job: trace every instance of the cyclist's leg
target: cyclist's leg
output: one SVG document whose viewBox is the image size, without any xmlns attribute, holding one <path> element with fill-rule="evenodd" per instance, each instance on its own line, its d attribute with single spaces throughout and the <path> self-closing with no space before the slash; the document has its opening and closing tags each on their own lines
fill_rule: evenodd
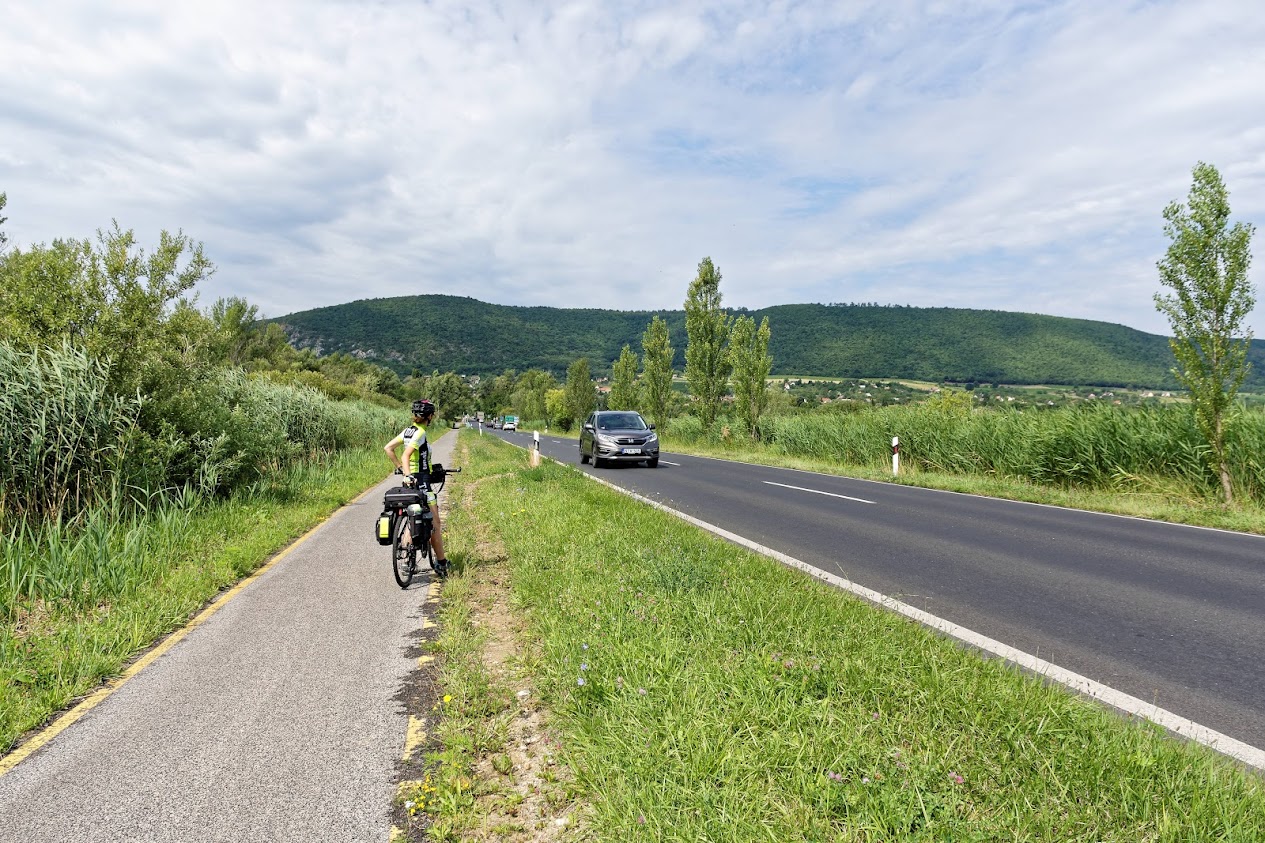
<svg viewBox="0 0 1265 843">
<path fill-rule="evenodd" d="M 443 545 L 442 534 L 438 502 L 436 493 L 432 492 L 428 494 L 428 502 L 432 517 L 431 547 L 433 548 L 436 560 L 446 561 Z"/>
</svg>

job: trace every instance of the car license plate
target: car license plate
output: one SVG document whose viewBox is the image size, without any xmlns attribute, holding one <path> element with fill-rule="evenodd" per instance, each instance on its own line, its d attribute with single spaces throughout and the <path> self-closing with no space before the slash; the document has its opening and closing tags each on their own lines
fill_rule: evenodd
<svg viewBox="0 0 1265 843">
<path fill-rule="evenodd" d="M 641 448 L 623 448 L 622 453 L 626 455 L 641 454 Z"/>
</svg>

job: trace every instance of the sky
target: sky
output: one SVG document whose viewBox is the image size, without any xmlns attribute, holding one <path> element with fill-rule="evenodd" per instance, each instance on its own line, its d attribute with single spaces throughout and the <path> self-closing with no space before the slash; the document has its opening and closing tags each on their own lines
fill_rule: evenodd
<svg viewBox="0 0 1265 843">
<path fill-rule="evenodd" d="M 268 317 L 367 298 L 443 293 L 507 305 L 679 311 L 702 258 L 710 257 L 721 272 L 724 306 L 756 309 L 779 304 L 853 302 L 1020 311 L 1114 322 L 1152 333 L 1171 333 L 1153 301 L 1165 248 L 1162 209 L 1187 197 L 1196 163 L 1216 165 L 1229 189 L 1232 220 L 1265 226 L 1265 20 L 1257 0 L 948 0 L 657 2 L 219 0 L 209 3 L 8 0 L 0 33 L 0 173 L 10 248 L 90 236 L 116 222 L 152 250 L 164 229 L 199 241 L 217 271 L 196 290 L 204 308 L 220 297 L 242 296 Z M 1265 335 L 1265 303 L 1247 321 L 1257 336 Z M 1265 270 L 1258 259 L 1250 278 L 1265 301 Z"/>
</svg>

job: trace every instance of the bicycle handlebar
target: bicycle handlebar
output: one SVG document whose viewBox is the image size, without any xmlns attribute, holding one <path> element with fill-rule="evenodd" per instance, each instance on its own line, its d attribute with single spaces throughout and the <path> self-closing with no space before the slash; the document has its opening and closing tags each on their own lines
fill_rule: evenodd
<svg viewBox="0 0 1265 843">
<path fill-rule="evenodd" d="M 397 468 L 394 474 L 403 474 L 405 479 L 401 483 L 406 487 L 416 487 L 420 475 L 415 473 L 405 474 L 401 469 Z M 449 474 L 461 473 L 463 469 L 459 468 L 442 468 L 439 479 L 435 488 L 436 492 L 444 486 L 446 476 Z"/>
</svg>

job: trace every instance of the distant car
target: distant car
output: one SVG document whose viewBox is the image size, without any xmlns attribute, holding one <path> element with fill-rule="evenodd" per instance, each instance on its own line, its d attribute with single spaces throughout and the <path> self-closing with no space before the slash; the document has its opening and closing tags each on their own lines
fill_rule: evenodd
<svg viewBox="0 0 1265 843">
<path fill-rule="evenodd" d="M 515 419 L 506 419 L 502 426 L 504 430 L 517 430 L 517 424 Z"/>
<path fill-rule="evenodd" d="M 656 468 L 659 461 L 659 441 L 653 425 L 647 423 L 640 413 L 633 411 L 596 411 L 589 416 L 582 425 L 579 442 L 580 463 L 586 463 L 591 459 L 595 467 L 600 467 L 606 462 L 645 462 L 650 468 Z"/>
</svg>

